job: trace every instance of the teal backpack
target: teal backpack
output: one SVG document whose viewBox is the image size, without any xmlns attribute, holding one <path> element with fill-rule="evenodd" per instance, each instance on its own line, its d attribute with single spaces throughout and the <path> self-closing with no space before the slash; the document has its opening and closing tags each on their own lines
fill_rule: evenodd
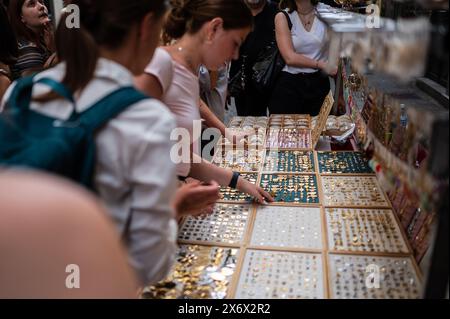
<svg viewBox="0 0 450 319">
<path fill-rule="evenodd" d="M 18 81 L 11 94 L 3 113 L 0 113 L 0 167 L 20 167 L 41 170 L 64 176 L 94 191 L 93 178 L 96 161 L 96 153 L 95 134 L 110 120 L 114 118 L 131 105 L 149 97 L 131 87 L 123 87 L 106 96 L 83 112 L 77 113 L 72 95 L 66 87 L 60 83 L 49 78 L 43 78 L 35 81 L 32 76 Z M 73 103 L 74 110 L 68 120 L 63 121 L 41 114 L 30 109 L 32 89 L 37 82 L 48 86 L 57 94 Z"/>
</svg>

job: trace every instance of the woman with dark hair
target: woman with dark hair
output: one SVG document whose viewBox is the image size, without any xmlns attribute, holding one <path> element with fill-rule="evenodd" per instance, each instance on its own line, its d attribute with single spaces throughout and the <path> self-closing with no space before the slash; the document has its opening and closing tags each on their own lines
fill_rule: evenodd
<svg viewBox="0 0 450 319">
<path fill-rule="evenodd" d="M 272 114 L 295 114 L 300 113 L 314 116 L 318 114 L 325 98 L 330 90 L 329 74 L 326 73 L 327 57 L 327 27 L 316 15 L 316 6 L 320 5 L 317 0 L 280 0 L 280 9 L 285 10 L 288 14 L 292 23 L 292 29 L 289 30 L 288 22 L 284 13 L 278 13 L 275 19 L 276 37 L 279 49 L 286 63 L 285 67 L 278 78 L 269 105 L 269 109 Z M 331 72 L 332 76 L 336 72 Z"/>
<path fill-rule="evenodd" d="M 174 44 L 156 50 L 155 55 L 150 65 L 146 68 L 145 73 L 136 79 L 137 86 L 143 91 L 156 98 L 160 99 L 166 104 L 176 117 L 179 130 L 176 137 L 182 137 L 178 141 L 178 145 L 184 153 L 177 167 L 177 174 L 181 180 L 191 177 L 204 182 L 214 180 L 223 186 L 228 186 L 251 195 L 260 203 L 272 200 L 271 196 L 261 188 L 240 177 L 239 173 L 218 167 L 201 158 L 199 150 L 200 143 L 199 138 L 195 133 L 196 122 L 201 127 L 201 118 L 199 108 L 199 98 L 200 94 L 198 74 L 200 66 L 204 66 L 209 70 L 215 71 L 221 68 L 228 62 L 238 58 L 239 49 L 252 27 L 252 16 L 250 10 L 242 0 L 171 0 L 172 8 L 165 24 L 164 32 L 166 40 L 175 39 Z M 189 139 L 184 138 L 187 134 Z"/>
<path fill-rule="evenodd" d="M 278 11 L 277 4 L 271 1 L 263 0 L 243 0 L 250 9 L 254 18 L 255 23 L 253 30 L 249 35 L 243 44 L 240 50 L 239 59 L 232 62 L 230 70 L 230 79 L 238 77 L 240 82 L 245 84 L 241 92 L 233 92 L 236 106 L 238 116 L 267 116 L 267 109 L 271 94 L 271 89 L 263 92 L 255 87 L 252 81 L 252 69 L 261 53 L 265 51 L 268 46 L 275 41 L 274 28 L 275 30 L 274 20 Z"/>
<path fill-rule="evenodd" d="M 154 283 L 163 278 L 169 270 L 175 257 L 177 228 L 175 218 L 191 212 L 198 213 L 206 208 L 210 211 L 219 197 L 218 185 L 190 185 L 175 192 L 176 184 L 175 165 L 170 157 L 171 148 L 170 135 L 175 126 L 175 119 L 167 107 L 155 99 L 147 98 L 130 105 L 116 117 L 111 119 L 95 134 L 96 154 L 96 166 L 93 178 L 95 189 L 105 205 L 117 228 L 124 236 L 131 258 L 131 263 L 144 284 Z M 47 78 L 62 83 L 75 99 L 73 103 L 54 94 L 48 86 L 37 83 L 33 86 L 31 109 L 61 121 L 68 120 L 74 109 L 79 113 L 89 110 L 95 103 L 122 88 L 133 86 L 133 75 L 141 74 L 150 61 L 158 43 L 167 6 L 166 0 L 72 0 L 71 4 L 78 5 L 80 12 L 81 28 L 68 28 L 65 23 L 60 23 L 56 32 L 56 49 L 61 62 L 55 67 L 35 75 L 34 82 Z M 63 13 L 61 20 L 68 18 L 70 13 Z M 13 84 L 6 97 L 15 89 Z"/>
<path fill-rule="evenodd" d="M 48 10 L 43 0 L 10 0 L 9 7 L 9 15 L 13 29 L 17 37 L 19 54 L 16 63 L 12 65 L 12 74 L 14 79 L 43 70 L 44 66 L 54 51 L 54 35 L 51 22 L 49 18 Z"/>
<path fill-rule="evenodd" d="M 17 43 L 14 33 L 10 25 L 6 9 L 2 3 L 0 3 L 0 40 L 2 44 L 0 47 L 0 102 L 2 98 L 4 93 L 11 83 L 11 74 L 10 70 L 9 65 L 14 64 L 18 56 Z"/>
</svg>

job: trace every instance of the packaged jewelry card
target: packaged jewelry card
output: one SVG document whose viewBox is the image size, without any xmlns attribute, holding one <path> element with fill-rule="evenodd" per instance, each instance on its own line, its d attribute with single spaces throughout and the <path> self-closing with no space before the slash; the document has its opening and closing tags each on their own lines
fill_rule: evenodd
<svg viewBox="0 0 450 319">
<path fill-rule="evenodd" d="M 265 129 L 268 125 L 269 119 L 266 117 L 245 117 L 242 123 L 242 128 L 245 129 Z"/>
<path fill-rule="evenodd" d="M 222 136 L 219 140 L 217 144 L 220 148 L 226 150 L 235 148 L 236 149 L 253 149 L 262 150 L 265 144 L 266 129 L 260 129 L 248 131 L 241 129 L 234 129 L 226 132 L 227 136 Z"/>
<path fill-rule="evenodd" d="M 322 249 L 322 237 L 321 214 L 320 208 L 306 207 L 289 207 L 267 206 L 258 206 L 255 221 L 253 228 L 250 246 L 282 247 L 316 249 Z"/>
<path fill-rule="evenodd" d="M 230 121 L 227 127 L 230 128 L 241 128 L 243 122 L 245 118 L 243 117 L 233 117 Z"/>
<path fill-rule="evenodd" d="M 311 130 L 292 128 L 270 128 L 267 134 L 266 147 L 270 149 L 303 149 L 308 150 L 312 149 L 311 134 Z"/>
<path fill-rule="evenodd" d="M 251 214 L 252 205 L 240 204 L 219 204 L 216 205 L 212 214 L 202 218 L 189 217 L 185 220 L 180 228 L 178 239 L 181 241 L 196 241 L 231 244 L 239 244 L 242 242 L 247 226 L 248 221 Z"/>
<path fill-rule="evenodd" d="M 292 151 L 266 151 L 263 170 L 265 172 L 281 172 L 304 173 L 314 173 L 315 169 L 313 151 L 302 151 L 294 150 Z"/>
<path fill-rule="evenodd" d="M 355 255 L 345 255 L 329 254 L 329 260 L 331 297 L 334 299 L 416 299 L 421 297 L 422 286 L 414 266 L 411 258 L 367 256 Z"/>
<path fill-rule="evenodd" d="M 319 196 L 316 176 L 314 175 L 277 174 L 263 174 L 261 177 L 261 187 L 268 191 L 275 200 L 275 202 L 292 203 L 309 203 L 307 204 L 315 203 L 319 203 Z"/>
<path fill-rule="evenodd" d="M 330 250 L 341 251 L 376 252 L 381 253 L 385 252 L 392 253 L 410 253 L 392 211 L 387 209 L 361 209 L 339 208 L 326 208 L 325 210 L 329 244 Z"/>
<path fill-rule="evenodd" d="M 235 271 L 238 254 L 238 249 L 189 245 L 182 245 L 179 249 L 177 260 L 170 273 L 165 280 L 153 286 L 146 287 L 143 291 L 142 298 L 147 299 L 224 299 L 227 295 L 230 281 Z"/>
<path fill-rule="evenodd" d="M 262 164 L 263 151 L 253 149 L 245 150 L 227 150 L 219 149 L 216 154 L 212 162 L 220 167 L 232 169 L 233 171 L 246 172 L 258 172 Z"/>
<path fill-rule="evenodd" d="M 324 288 L 322 258 L 320 254 L 268 251 L 260 250 L 247 250 L 241 272 L 235 296 L 236 299 L 319 299 L 324 298 Z"/>
<path fill-rule="evenodd" d="M 307 129 L 311 129 L 311 125 L 310 116 L 308 115 L 300 115 L 295 114 L 291 115 L 272 115 L 270 119 L 269 126 L 272 128 L 290 128 Z"/>
<path fill-rule="evenodd" d="M 360 176 L 322 176 L 321 178 L 323 190 L 324 202 L 324 206 L 335 206 L 352 207 L 356 206 L 367 207 L 390 207 L 377 181 L 376 177 Z"/>
<path fill-rule="evenodd" d="M 367 158 L 365 158 L 364 154 L 359 152 L 317 152 L 318 158 L 319 168 L 320 174 L 366 174 L 373 173 L 373 170 L 369 166 Z"/>
</svg>

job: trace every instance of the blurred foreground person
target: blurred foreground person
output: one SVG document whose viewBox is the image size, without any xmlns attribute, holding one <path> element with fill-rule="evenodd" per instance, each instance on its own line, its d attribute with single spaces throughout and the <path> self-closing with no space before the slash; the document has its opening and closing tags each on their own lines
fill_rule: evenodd
<svg viewBox="0 0 450 319">
<path fill-rule="evenodd" d="M 128 265 L 125 251 L 120 244 L 120 238 L 103 209 L 95 199 L 84 190 L 58 178 L 34 173 L 8 172 L 0 172 L 0 298 L 106 298 L 110 299 L 121 298 L 136 298 L 137 285 L 132 270 Z"/>
</svg>

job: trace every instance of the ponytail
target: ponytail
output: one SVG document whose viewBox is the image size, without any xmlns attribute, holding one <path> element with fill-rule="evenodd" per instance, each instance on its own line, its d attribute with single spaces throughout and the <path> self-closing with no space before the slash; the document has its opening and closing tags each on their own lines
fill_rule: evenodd
<svg viewBox="0 0 450 319">
<path fill-rule="evenodd" d="M 71 92 L 75 92 L 84 88 L 93 77 L 99 56 L 99 49 L 93 36 L 87 31 L 83 25 L 78 28 L 67 28 L 66 23 L 60 22 L 55 35 L 58 58 L 66 64 L 66 73 L 63 82 L 70 90 Z M 63 13 L 60 20 L 64 22 L 68 15 L 67 13 Z"/>
<path fill-rule="evenodd" d="M 187 11 L 184 3 L 187 1 L 181 0 L 171 0 L 171 9 L 169 14 L 166 20 L 164 28 L 163 39 L 165 43 L 169 43 L 172 40 L 181 38 L 186 32 L 188 22 L 191 17 L 188 10 Z"/>
<path fill-rule="evenodd" d="M 154 13 L 155 18 L 161 17 L 166 11 L 166 0 L 72 0 L 65 3 L 79 6 L 80 18 L 80 28 L 67 28 L 66 23 L 69 14 L 64 12 L 61 17 L 55 36 L 58 59 L 66 64 L 66 71 L 63 82 L 72 93 L 83 90 L 93 77 L 100 54 L 100 46 L 113 50 L 121 46 L 130 32 L 132 27 L 140 22 L 149 12 Z M 53 93 L 38 100 L 44 101 L 56 98 Z"/>
</svg>

